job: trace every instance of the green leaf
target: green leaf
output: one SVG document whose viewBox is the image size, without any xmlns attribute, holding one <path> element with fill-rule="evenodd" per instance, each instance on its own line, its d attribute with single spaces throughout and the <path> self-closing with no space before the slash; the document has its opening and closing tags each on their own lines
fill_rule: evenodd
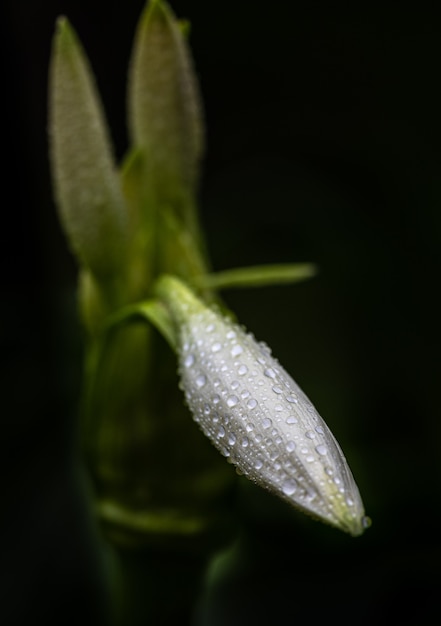
<svg viewBox="0 0 441 626">
<path fill-rule="evenodd" d="M 89 64 L 75 33 L 66 18 L 59 18 L 53 43 L 50 71 L 49 111 L 50 153 L 54 190 L 61 221 L 72 248 L 82 265 L 90 269 L 99 280 L 113 279 L 119 271 L 127 253 L 128 231 L 128 220 L 112 153 L 112 147 L 98 93 Z"/>
<path fill-rule="evenodd" d="M 152 0 L 146 7 L 140 20 L 135 40 L 130 69 L 128 96 L 129 119 L 128 123 L 133 146 L 142 149 L 146 157 L 146 165 L 150 184 L 154 185 L 161 204 L 179 205 L 188 196 L 192 197 L 197 183 L 199 162 L 203 151 L 203 127 L 200 96 L 189 50 L 183 32 L 182 24 L 177 21 L 167 4 L 159 0 Z"/>
<path fill-rule="evenodd" d="M 128 324 L 139 318 L 146 320 L 156 328 L 167 341 L 174 351 L 176 350 L 177 340 L 176 329 L 171 317 L 167 309 L 162 302 L 156 299 L 149 299 L 123 308 L 108 318 L 104 326 L 104 332 L 111 332 L 118 327 L 124 324 Z"/>
<path fill-rule="evenodd" d="M 279 284 L 293 283 L 311 278 L 317 273 L 317 269 L 315 265 L 310 263 L 298 263 L 294 264 L 285 264 L 247 267 L 228 270 L 198 276 L 192 280 L 193 285 L 199 289 L 218 289 L 252 287 L 260 287 Z"/>
</svg>

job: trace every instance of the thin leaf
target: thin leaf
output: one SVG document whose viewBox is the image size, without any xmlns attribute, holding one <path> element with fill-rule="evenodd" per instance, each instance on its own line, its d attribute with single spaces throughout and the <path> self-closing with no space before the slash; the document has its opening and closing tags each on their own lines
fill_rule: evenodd
<svg viewBox="0 0 441 626">
<path fill-rule="evenodd" d="M 73 250 L 81 264 L 89 268 L 98 278 L 107 279 L 118 272 L 126 253 L 128 234 L 127 216 L 112 153 L 112 148 L 101 104 L 91 69 L 75 33 L 66 18 L 59 18 L 54 39 L 50 70 L 49 111 L 50 150 L 53 184 L 61 221 Z"/>
<path fill-rule="evenodd" d="M 140 148 L 145 152 L 149 176 L 162 200 L 174 203 L 183 195 L 193 194 L 198 175 L 198 167 L 203 149 L 203 128 L 200 97 L 190 55 L 183 31 L 188 30 L 178 22 L 165 2 L 154 0 L 149 2 L 140 20 L 133 49 L 128 89 L 129 127 L 133 145 Z"/>
<path fill-rule="evenodd" d="M 108 318 L 104 328 L 105 332 L 110 332 L 121 325 L 130 323 L 135 319 L 140 318 L 145 320 L 152 324 L 162 335 L 167 341 L 174 351 L 176 349 L 177 341 L 177 331 L 168 310 L 163 303 L 155 299 L 149 299 L 123 308 Z"/>
<path fill-rule="evenodd" d="M 193 285 L 200 289 L 220 289 L 250 287 L 259 287 L 280 284 L 292 283 L 308 279 L 317 274 L 317 268 L 314 264 L 308 263 L 297 263 L 295 264 L 289 264 L 257 266 L 233 269 L 199 276 L 192 280 Z"/>
</svg>

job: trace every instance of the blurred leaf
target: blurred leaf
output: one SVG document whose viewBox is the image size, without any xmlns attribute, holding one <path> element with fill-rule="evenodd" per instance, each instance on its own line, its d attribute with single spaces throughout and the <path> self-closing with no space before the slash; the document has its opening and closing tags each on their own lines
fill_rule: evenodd
<svg viewBox="0 0 441 626">
<path fill-rule="evenodd" d="M 147 6 L 140 20 L 135 40 L 131 64 L 128 95 L 129 111 L 129 127 L 133 145 L 142 149 L 146 157 L 147 172 L 163 204 L 170 202 L 175 207 L 193 196 L 198 176 L 198 168 L 203 149 L 203 127 L 200 97 L 189 51 L 182 30 L 189 30 L 176 20 L 166 3 L 159 0 L 152 0 Z"/>
<path fill-rule="evenodd" d="M 81 264 L 87 267 L 101 280 L 112 278 L 118 273 L 127 251 L 128 225 L 125 207 L 113 159 L 111 143 L 106 125 L 102 108 L 90 67 L 75 33 L 66 18 L 59 18 L 54 39 L 50 70 L 49 114 L 50 145 L 52 174 L 56 199 L 62 224 L 72 247 Z"/>
<path fill-rule="evenodd" d="M 317 269 L 315 265 L 310 263 L 298 263 L 294 264 L 256 266 L 222 271 L 215 273 L 202 275 L 195 278 L 192 281 L 195 287 L 209 289 L 219 289 L 268 286 L 277 284 L 292 283 L 308 279 L 316 275 Z"/>
</svg>

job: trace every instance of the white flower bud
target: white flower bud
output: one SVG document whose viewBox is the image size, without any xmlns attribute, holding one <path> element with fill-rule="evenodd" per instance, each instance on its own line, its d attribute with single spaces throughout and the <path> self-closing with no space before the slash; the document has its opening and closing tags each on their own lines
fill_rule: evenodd
<svg viewBox="0 0 441 626">
<path fill-rule="evenodd" d="M 341 449 L 331 432 L 310 401 L 295 382 L 272 356 L 269 348 L 239 326 L 202 303 L 181 283 L 171 277 L 165 277 L 160 291 L 178 328 L 179 372 L 188 405 L 201 429 L 221 453 L 247 477 L 303 511 L 355 536 L 361 534 L 368 524 L 359 492 Z"/>
</svg>

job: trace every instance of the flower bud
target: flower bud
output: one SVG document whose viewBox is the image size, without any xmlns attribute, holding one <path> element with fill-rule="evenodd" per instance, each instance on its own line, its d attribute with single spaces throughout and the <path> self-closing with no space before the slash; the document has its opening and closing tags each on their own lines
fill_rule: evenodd
<svg viewBox="0 0 441 626">
<path fill-rule="evenodd" d="M 179 280 L 164 276 L 159 287 L 159 294 L 166 304 L 177 327 L 177 349 L 179 357 L 179 371 L 186 400 L 195 420 L 217 449 L 248 478 L 282 498 L 302 511 L 353 535 L 360 535 L 368 524 L 359 492 L 344 456 L 335 438 L 308 398 L 272 355 L 268 347 L 257 341 L 241 327 L 219 313 L 205 306 Z"/>
</svg>

